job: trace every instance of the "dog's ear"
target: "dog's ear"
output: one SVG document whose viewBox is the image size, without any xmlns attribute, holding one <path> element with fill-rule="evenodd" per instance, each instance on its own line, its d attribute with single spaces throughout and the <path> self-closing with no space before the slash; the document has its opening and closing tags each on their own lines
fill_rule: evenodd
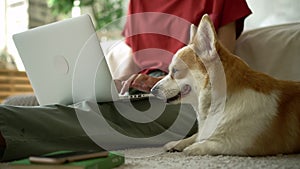
<svg viewBox="0 0 300 169">
<path fill-rule="evenodd" d="M 192 43 L 195 36 L 197 32 L 197 27 L 193 24 L 191 24 L 190 29 L 190 35 L 189 44 L 191 44 Z"/>
<path fill-rule="evenodd" d="M 193 47 L 198 56 L 203 57 L 207 60 L 212 60 L 215 59 L 210 57 L 216 57 L 216 55 L 212 53 L 216 52 L 216 49 L 217 35 L 215 31 L 215 29 L 212 22 L 207 14 L 205 14 L 202 18 L 199 25 L 196 33 L 192 41 Z"/>
</svg>

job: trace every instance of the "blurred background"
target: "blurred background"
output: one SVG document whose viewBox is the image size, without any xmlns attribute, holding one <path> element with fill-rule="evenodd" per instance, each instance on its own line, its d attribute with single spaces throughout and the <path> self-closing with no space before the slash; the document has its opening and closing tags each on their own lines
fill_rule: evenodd
<svg viewBox="0 0 300 169">
<path fill-rule="evenodd" d="M 122 26 L 120 22 L 114 24 L 114 28 L 110 28 L 108 32 L 105 26 L 109 23 L 120 18 L 126 14 L 126 11 L 128 0 L 57 0 L 1 0 L 0 3 L 0 63 L 0 69 L 16 69 L 24 72 L 24 67 L 13 42 L 12 37 L 13 34 L 24 31 L 36 27 L 50 23 L 67 18 L 74 17 L 87 13 L 91 15 L 96 29 L 101 33 L 106 35 L 102 37 L 112 38 L 109 36 L 120 35 L 121 28 Z"/>
<path fill-rule="evenodd" d="M 0 69 L 13 69 L 23 71 L 24 69 L 23 65 L 12 40 L 12 35 L 19 32 L 66 18 L 73 17 L 86 13 L 90 14 L 92 16 L 95 27 L 101 34 L 102 38 L 112 39 L 115 37 L 119 37 L 124 23 L 121 21 L 113 25 L 113 27 L 107 28 L 106 25 L 126 15 L 128 0 L 1 0 L 0 5 Z M 245 20 L 245 31 L 249 30 L 272 25 L 296 22 L 300 22 L 300 5 L 299 0 L 247 0 L 249 6 L 253 12 L 253 14 Z"/>
</svg>

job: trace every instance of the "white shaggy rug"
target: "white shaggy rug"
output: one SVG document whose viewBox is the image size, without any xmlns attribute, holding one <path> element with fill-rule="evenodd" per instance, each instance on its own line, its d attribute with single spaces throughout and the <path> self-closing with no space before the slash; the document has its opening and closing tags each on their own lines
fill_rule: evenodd
<svg viewBox="0 0 300 169">
<path fill-rule="evenodd" d="M 169 153 L 163 152 L 162 148 L 144 148 L 140 149 L 131 149 L 122 151 L 126 156 L 125 160 L 125 164 L 116 169 L 183 169 L 219 169 L 217 168 L 226 169 L 261 169 L 259 168 L 268 169 L 300 169 L 300 154 L 290 155 L 281 155 L 266 157 L 249 157 L 227 156 L 207 156 L 187 156 L 182 153 L 177 152 L 175 153 Z"/>
</svg>

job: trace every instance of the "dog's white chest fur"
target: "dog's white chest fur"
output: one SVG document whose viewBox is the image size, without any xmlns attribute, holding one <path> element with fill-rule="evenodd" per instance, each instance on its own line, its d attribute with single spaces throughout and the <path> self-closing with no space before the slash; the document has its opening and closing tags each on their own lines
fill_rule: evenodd
<svg viewBox="0 0 300 169">
<path fill-rule="evenodd" d="M 236 154 L 245 155 L 244 150 L 250 148 L 253 144 L 255 140 L 268 126 L 268 122 L 276 116 L 277 108 L 277 92 L 267 95 L 250 89 L 246 89 L 229 96 L 226 101 L 224 112 L 217 112 L 225 114 L 220 116 L 221 117 L 220 121 L 207 118 L 215 118 L 208 116 L 209 112 L 202 112 L 205 111 L 209 111 L 209 109 L 196 110 L 198 114 L 199 126 L 199 132 L 195 141 L 198 147 L 193 149 L 187 147 L 188 154 Z M 212 129 L 207 126 L 203 126 L 206 120 L 210 120 L 210 122 L 219 122 L 216 128 Z M 210 130 L 211 134 L 206 140 L 202 140 L 201 131 L 205 131 Z M 206 107 L 210 105 L 202 106 L 210 103 L 200 103 L 201 107 Z M 205 147 L 208 143 L 210 147 Z M 202 98 L 203 101 L 208 100 Z"/>
</svg>

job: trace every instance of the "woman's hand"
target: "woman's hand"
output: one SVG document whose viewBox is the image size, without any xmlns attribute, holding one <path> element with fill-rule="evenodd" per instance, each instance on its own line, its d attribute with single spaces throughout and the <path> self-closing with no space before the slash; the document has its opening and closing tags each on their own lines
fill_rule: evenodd
<svg viewBox="0 0 300 169">
<path fill-rule="evenodd" d="M 149 93 L 151 89 L 157 82 L 163 78 L 164 77 L 154 77 L 144 74 L 134 74 L 130 76 L 126 81 L 122 81 L 120 85 L 120 94 L 124 95 L 127 91 L 128 93 L 129 88 L 133 88 L 138 90 L 141 91 Z"/>
</svg>

